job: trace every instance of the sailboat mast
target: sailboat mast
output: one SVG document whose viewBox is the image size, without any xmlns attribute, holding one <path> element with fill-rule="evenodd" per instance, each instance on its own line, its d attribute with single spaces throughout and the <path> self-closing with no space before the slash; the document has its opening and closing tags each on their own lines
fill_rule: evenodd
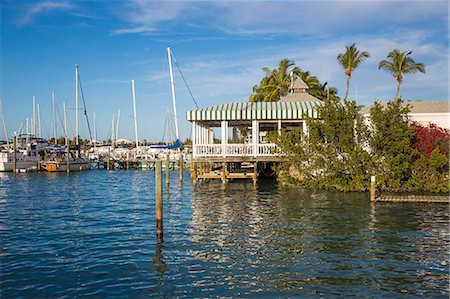
<svg viewBox="0 0 450 299">
<path fill-rule="evenodd" d="M 135 90 L 134 80 L 131 80 L 132 88 L 133 107 L 134 113 L 134 123 L 135 133 L 136 147 L 136 151 L 138 148 L 138 140 L 137 123 L 136 105 Z"/>
<path fill-rule="evenodd" d="M 179 140 L 178 121 L 176 105 L 175 94 L 174 86 L 173 73 L 172 66 L 171 51 L 169 46 L 167 49 L 169 65 L 170 74 L 171 84 L 172 97 L 174 113 L 176 137 L 177 140 Z"/>
<path fill-rule="evenodd" d="M 38 124 L 38 134 L 39 135 L 35 136 L 41 138 L 42 136 L 41 125 L 41 121 L 40 106 L 41 105 L 37 104 L 37 108 Z"/>
<path fill-rule="evenodd" d="M 96 123 L 96 115 L 94 111 L 93 115 L 94 129 L 94 142 L 95 140 L 94 145 L 95 146 L 96 141 L 97 143 L 97 138 Z"/>
<path fill-rule="evenodd" d="M 55 95 L 55 91 L 52 91 L 52 95 L 53 111 L 53 121 L 54 139 L 54 143 L 57 144 L 57 127 L 56 112 Z"/>
<path fill-rule="evenodd" d="M 78 66 L 76 63 L 75 68 L 75 105 L 76 117 L 75 124 L 76 122 L 75 135 L 76 135 L 75 138 L 76 145 L 79 145 L 78 137 L 79 135 L 78 128 L 79 124 L 78 123 L 79 119 L 78 112 L 78 84 L 79 86 L 78 79 L 79 78 L 78 71 Z"/>
<path fill-rule="evenodd" d="M 7 131 L 6 122 L 4 114 L 3 106 L 1 98 L 0 99 L 0 106 L 2 117 L 4 130 L 5 138 L 8 146 L 9 148 L 9 140 Z"/>
<path fill-rule="evenodd" d="M 32 127 L 32 131 L 33 135 L 37 136 L 36 135 L 36 105 L 35 96 L 33 96 L 33 112 Z"/>
<path fill-rule="evenodd" d="M 120 120 L 120 108 L 118 111 L 117 120 L 116 129 L 115 138 L 115 142 L 117 146 L 118 143 L 119 130 Z"/>
</svg>

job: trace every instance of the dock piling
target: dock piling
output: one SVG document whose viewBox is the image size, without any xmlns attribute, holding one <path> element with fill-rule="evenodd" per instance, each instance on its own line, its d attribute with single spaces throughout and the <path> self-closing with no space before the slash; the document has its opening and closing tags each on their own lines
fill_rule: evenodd
<svg viewBox="0 0 450 299">
<path fill-rule="evenodd" d="M 183 181 L 183 165 L 184 167 L 183 163 L 184 165 L 183 155 L 184 154 L 180 153 L 179 166 L 180 183 L 181 182 Z"/>
<path fill-rule="evenodd" d="M 154 164 L 156 164 L 155 179 L 155 185 L 156 207 L 156 230 L 158 242 L 163 239 L 163 209 L 162 194 L 163 190 L 162 185 L 162 162 L 163 161 L 159 160 Z"/>
<path fill-rule="evenodd" d="M 375 197 L 376 191 L 376 180 L 375 176 L 371 176 L 370 193 L 370 201 L 373 202 L 377 199 Z"/>
<path fill-rule="evenodd" d="M 169 185 L 170 181 L 170 155 L 168 152 L 166 155 L 165 167 L 166 181 L 166 185 Z"/>
</svg>

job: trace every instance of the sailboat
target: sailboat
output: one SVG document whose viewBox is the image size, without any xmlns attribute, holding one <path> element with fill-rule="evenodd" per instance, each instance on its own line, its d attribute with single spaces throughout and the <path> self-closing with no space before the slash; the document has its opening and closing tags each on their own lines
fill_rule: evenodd
<svg viewBox="0 0 450 299">
<path fill-rule="evenodd" d="M 67 128 L 66 108 L 64 103 L 64 130 L 66 143 L 65 146 L 55 146 L 46 148 L 45 154 L 46 158 L 41 164 L 41 169 L 51 172 L 59 172 L 82 171 L 91 169 L 91 161 L 87 158 L 80 155 L 78 127 L 78 111 L 79 77 L 78 64 L 75 67 L 75 82 L 76 86 L 75 90 L 76 120 L 75 143 L 75 150 L 71 151 L 68 139 Z M 86 117 L 87 117 L 86 106 L 84 107 Z"/>
<path fill-rule="evenodd" d="M 178 119 L 176 105 L 175 92 L 173 75 L 171 51 L 169 46 L 167 50 L 169 64 L 169 68 L 171 84 L 171 88 L 172 100 L 174 116 L 175 130 L 175 143 L 170 145 L 155 145 L 149 147 L 152 149 L 168 149 L 166 150 L 180 149 L 179 133 L 178 126 Z M 169 122 L 168 118 L 166 121 Z"/>
</svg>

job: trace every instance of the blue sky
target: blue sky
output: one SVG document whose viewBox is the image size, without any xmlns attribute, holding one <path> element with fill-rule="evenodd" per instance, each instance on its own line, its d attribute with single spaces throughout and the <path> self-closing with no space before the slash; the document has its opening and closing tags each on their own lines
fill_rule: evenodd
<svg viewBox="0 0 450 299">
<path fill-rule="evenodd" d="M 393 49 L 413 51 L 412 58 L 425 64 L 427 72 L 406 77 L 400 93 L 406 100 L 447 101 L 449 94 L 449 1 L 145 1 L 141 0 L 123 1 L 15 1 L 3 0 L 1 6 L 1 93 L 8 131 L 19 130 L 21 123 L 32 114 L 32 96 L 40 103 L 43 137 L 52 136 L 51 92 L 55 89 L 58 106 L 62 109 L 62 101 L 67 103 L 73 128 L 75 123 L 74 66 L 78 63 L 88 112 L 92 123 L 92 112 L 96 113 L 97 137 L 105 140 L 110 133 L 112 113 L 121 112 L 119 137 L 133 139 L 134 129 L 131 90 L 131 79 L 135 79 L 138 116 L 139 140 L 162 141 L 166 109 L 171 106 L 170 87 L 166 48 L 170 46 L 199 106 L 204 107 L 223 103 L 247 101 L 253 87 L 264 76 L 263 67 L 274 68 L 282 58 L 293 59 L 296 65 L 338 88 L 341 97 L 345 92 L 345 76 L 335 57 L 344 51 L 346 45 L 354 43 L 362 50 L 370 52 L 371 57 L 355 71 L 351 80 L 349 96 L 357 99 L 360 104 L 368 105 L 377 99 L 386 100 L 394 97 L 396 84 L 392 76 L 378 69 L 378 63 Z M 185 112 L 196 108 L 179 74 L 175 71 L 176 94 L 181 140 L 188 138 L 191 132 L 189 124 L 185 119 Z M 80 115 L 80 134 L 82 138 L 88 138 L 86 121 Z M 0 129 L 0 140 L 5 137 Z"/>
</svg>

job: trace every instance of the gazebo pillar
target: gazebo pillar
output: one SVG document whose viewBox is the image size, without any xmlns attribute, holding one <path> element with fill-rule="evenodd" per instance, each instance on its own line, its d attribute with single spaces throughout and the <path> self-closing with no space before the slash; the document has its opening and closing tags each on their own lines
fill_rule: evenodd
<svg viewBox="0 0 450 299">
<path fill-rule="evenodd" d="M 255 120 L 252 120 L 252 138 L 253 152 L 253 156 L 257 157 L 258 153 L 259 133 L 259 121 Z"/>
<path fill-rule="evenodd" d="M 221 121 L 221 136 L 222 152 L 222 156 L 225 157 L 226 155 L 226 145 L 228 142 L 228 121 Z"/>
<path fill-rule="evenodd" d="M 282 121 L 280 120 L 278 120 L 278 132 L 279 136 L 281 133 L 282 125 Z"/>
<path fill-rule="evenodd" d="M 308 130 L 307 125 L 305 119 L 302 123 L 303 129 L 303 133 L 306 135 L 308 135 Z"/>
<path fill-rule="evenodd" d="M 196 143 L 197 145 L 196 138 L 196 134 L 197 126 L 196 121 L 193 121 L 192 124 L 192 149 L 194 159 L 196 156 Z"/>
</svg>

